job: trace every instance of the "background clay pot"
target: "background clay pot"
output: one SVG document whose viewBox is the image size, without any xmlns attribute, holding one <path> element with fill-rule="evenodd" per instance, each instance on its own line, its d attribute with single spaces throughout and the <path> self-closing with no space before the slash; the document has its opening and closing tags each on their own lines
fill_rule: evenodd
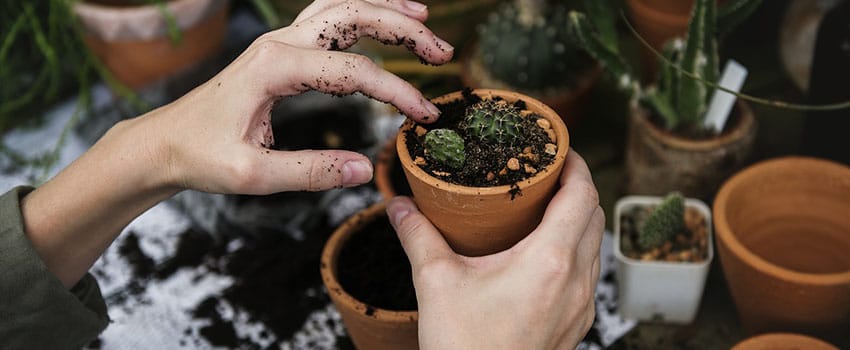
<svg viewBox="0 0 850 350">
<path fill-rule="evenodd" d="M 709 201 L 722 182 L 742 167 L 748 159 L 751 152 L 756 132 L 755 118 L 748 105 L 739 101 L 732 113 L 738 113 L 737 123 L 716 137 L 702 140 L 694 140 L 678 136 L 658 127 L 649 120 L 644 109 L 632 105 L 626 151 L 626 165 L 627 177 L 626 192 L 630 194 L 653 195 L 663 195 L 672 191 L 680 191 L 686 196 Z M 736 122 L 734 117 L 730 122 Z"/>
<path fill-rule="evenodd" d="M 751 332 L 782 331 L 810 334 L 826 340 L 850 343 L 850 218 L 850 167 L 828 161 L 801 157 L 789 157 L 761 162 L 738 173 L 724 184 L 717 196 L 713 208 L 719 252 L 723 270 L 745 331 Z"/>
<path fill-rule="evenodd" d="M 222 43 L 227 22 L 228 0 L 173 0 L 166 2 L 167 11 L 174 16 L 176 22 L 181 31 L 182 39 L 179 43 L 173 43 L 168 34 L 168 26 L 162 12 L 155 5 L 137 6 L 112 6 L 84 1 L 74 2 L 74 11 L 86 30 L 85 40 L 86 44 L 110 70 L 117 80 L 134 89 L 140 88 L 169 75 L 176 73 L 205 58 L 219 49 Z"/>
<path fill-rule="evenodd" d="M 569 137 L 567 129 L 560 117 L 550 108 L 541 102 L 523 94 L 501 90 L 479 89 L 472 92 L 486 99 L 498 96 L 510 102 L 521 100 L 526 103 L 527 109 L 549 120 L 557 137 L 557 151 L 553 163 L 533 176 L 517 184 L 523 193 L 512 199 L 510 185 L 491 187 L 469 187 L 446 182 L 429 175 L 413 162 L 407 147 L 404 131 L 413 127 L 414 123 L 408 119 L 403 125 L 396 143 L 398 154 L 417 204 L 425 216 L 429 218 L 442 233 L 451 247 L 458 253 L 469 256 L 485 255 L 508 249 L 527 235 L 538 225 L 548 204 L 558 187 L 558 182 L 569 147 Z M 437 104 L 462 98 L 461 92 L 455 92 L 437 98 L 432 101 Z"/>
<path fill-rule="evenodd" d="M 576 84 L 572 87 L 549 89 L 541 92 L 521 91 L 519 92 L 533 96 L 556 111 L 564 120 L 567 125 L 573 125 L 581 120 L 587 105 L 590 93 L 601 75 L 603 66 L 596 64 L 576 77 Z M 467 54 L 462 63 L 461 79 L 465 86 L 473 88 L 487 88 L 507 90 L 516 90 L 515 88 L 491 76 L 478 57 L 472 54 Z M 469 52 L 477 52 L 477 48 L 473 47 Z"/>
<path fill-rule="evenodd" d="M 730 350 L 798 350 L 802 349 L 811 350 L 838 350 L 838 348 L 830 344 L 815 338 L 797 334 L 787 333 L 771 333 L 755 336 L 747 339 L 733 346 Z"/>
<path fill-rule="evenodd" d="M 337 275 L 337 259 L 343 247 L 353 235 L 358 233 L 361 229 L 380 216 L 385 216 L 386 203 L 378 203 L 354 215 L 336 229 L 327 242 L 322 253 L 321 262 L 321 273 L 323 282 L 334 304 L 341 316 L 351 339 L 355 346 L 360 349 L 392 350 L 397 349 L 418 349 L 418 311 L 395 311 L 372 307 L 348 294 L 340 284 Z"/>
<path fill-rule="evenodd" d="M 377 158 L 375 163 L 374 178 L 375 185 L 378 191 L 384 199 L 388 200 L 398 195 L 403 195 L 407 196 L 411 195 L 409 186 L 406 181 L 404 173 L 399 163 L 396 147 L 396 141 L 397 135 L 393 135 L 391 139 L 382 146 L 377 155 Z"/>
</svg>

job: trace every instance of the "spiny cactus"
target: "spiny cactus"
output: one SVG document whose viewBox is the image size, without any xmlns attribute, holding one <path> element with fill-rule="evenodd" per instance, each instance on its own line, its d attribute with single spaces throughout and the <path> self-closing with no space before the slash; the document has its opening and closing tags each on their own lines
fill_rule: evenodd
<svg viewBox="0 0 850 350">
<path fill-rule="evenodd" d="M 488 20 L 477 29 L 480 38 L 477 55 L 490 74 L 497 79 L 519 89 L 536 90 L 566 85 L 574 72 L 588 65 L 590 61 L 589 57 L 575 46 L 570 37 L 567 28 L 567 8 L 560 5 L 549 5 L 543 0 L 516 0 L 515 3 L 505 4 L 489 16 Z"/>
<path fill-rule="evenodd" d="M 457 169 L 461 168 L 465 162 L 465 146 L 464 141 L 458 133 L 449 129 L 434 129 L 425 134 L 424 145 L 427 156 L 438 163 L 444 164 L 452 168 Z"/>
<path fill-rule="evenodd" d="M 700 81 L 686 75 L 682 71 L 665 64 L 661 66 L 657 85 L 647 88 L 641 87 L 631 68 L 620 55 L 616 38 L 612 35 L 614 22 L 610 16 L 617 11 L 605 8 L 607 1 L 589 0 L 584 2 L 589 15 L 573 11 L 569 15 L 569 23 L 570 31 L 580 46 L 602 63 L 619 82 L 621 86 L 663 118 L 667 130 L 679 129 L 691 132 L 701 130 L 708 103 L 713 90 Z M 736 0 L 728 1 L 718 14 L 715 0 L 697 0 L 692 12 L 686 42 L 676 39 L 665 44 L 663 56 L 668 60 L 685 71 L 709 82 L 716 82 L 718 77 L 718 54 L 716 32 L 729 30 L 744 19 L 757 8 L 762 0 Z M 589 18 L 593 18 L 595 23 L 590 23 Z"/>
<path fill-rule="evenodd" d="M 638 232 L 638 244 L 644 249 L 651 249 L 659 246 L 670 239 L 684 228 L 684 200 L 681 194 L 676 191 L 667 195 L 660 204 L 655 207 L 643 223 Z"/>
<path fill-rule="evenodd" d="M 468 108 L 463 126 L 469 136 L 474 137 L 483 142 L 491 144 L 511 144 L 519 137 L 521 117 L 520 110 L 516 107 L 503 102 L 491 100 L 483 100 Z"/>
</svg>

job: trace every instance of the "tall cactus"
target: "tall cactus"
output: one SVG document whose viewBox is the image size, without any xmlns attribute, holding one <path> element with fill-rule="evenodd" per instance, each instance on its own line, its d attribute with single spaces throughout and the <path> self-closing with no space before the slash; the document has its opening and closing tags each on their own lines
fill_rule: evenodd
<svg viewBox="0 0 850 350">
<path fill-rule="evenodd" d="M 761 0 L 731 0 L 718 12 L 715 0 L 697 0 L 692 11 L 686 42 L 676 38 L 665 45 L 663 56 L 679 69 L 664 64 L 659 71 L 658 84 L 648 88 L 640 86 L 631 67 L 626 64 L 619 52 L 615 40 L 610 39 L 613 23 L 610 19 L 611 9 L 603 10 L 599 8 L 606 5 L 606 1 L 587 0 L 585 5 L 591 15 L 605 20 L 590 23 L 587 15 L 574 11 L 569 14 L 569 25 L 571 33 L 581 47 L 602 63 L 607 69 L 620 82 L 620 86 L 656 112 L 664 120 L 666 129 L 677 130 L 700 131 L 710 97 L 713 91 L 700 80 L 716 82 L 718 78 L 718 51 L 715 33 L 720 29 L 727 30 L 740 22 L 757 8 Z M 700 79 L 688 76 L 686 72 Z"/>
</svg>

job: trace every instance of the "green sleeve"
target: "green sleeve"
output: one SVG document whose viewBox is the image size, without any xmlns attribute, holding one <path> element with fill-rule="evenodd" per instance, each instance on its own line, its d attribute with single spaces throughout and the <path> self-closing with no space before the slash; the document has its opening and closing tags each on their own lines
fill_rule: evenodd
<svg viewBox="0 0 850 350">
<path fill-rule="evenodd" d="M 96 281 L 89 273 L 69 290 L 49 271 L 32 246 L 24 232 L 19 200 L 33 189 L 19 186 L 0 197 L 0 349 L 79 349 L 97 337 L 109 322 L 104 301 Z"/>
</svg>

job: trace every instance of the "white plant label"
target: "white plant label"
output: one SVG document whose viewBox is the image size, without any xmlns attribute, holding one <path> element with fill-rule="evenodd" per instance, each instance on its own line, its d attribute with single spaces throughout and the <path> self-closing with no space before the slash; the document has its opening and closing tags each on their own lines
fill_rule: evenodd
<svg viewBox="0 0 850 350">
<path fill-rule="evenodd" d="M 710 102 L 703 125 L 707 128 L 715 131 L 715 133 L 720 133 L 723 129 L 736 100 L 736 96 L 727 92 L 715 89 Z M 747 69 L 739 63 L 733 60 L 729 60 L 725 66 L 718 85 L 735 92 L 739 92 L 744 83 L 748 73 Z"/>
</svg>

